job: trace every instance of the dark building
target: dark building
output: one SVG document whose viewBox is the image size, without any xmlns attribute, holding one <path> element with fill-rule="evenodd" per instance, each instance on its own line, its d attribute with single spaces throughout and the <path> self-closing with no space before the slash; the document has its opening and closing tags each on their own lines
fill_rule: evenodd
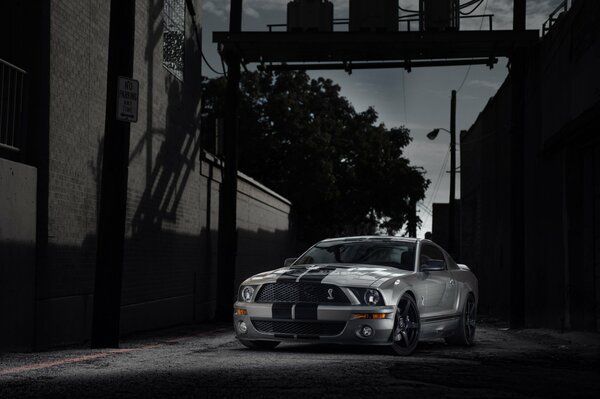
<svg viewBox="0 0 600 399">
<path fill-rule="evenodd" d="M 525 252 L 523 261 L 525 325 L 600 331 L 600 31 L 600 1 L 576 1 L 568 12 L 562 15 L 529 56 L 525 95 L 517 106 L 526 110 L 523 161 L 524 218 L 520 222 L 525 234 Z M 511 223 L 513 211 L 511 207 L 510 143 L 511 111 L 513 105 L 511 75 L 489 102 L 469 131 L 461 137 L 461 178 L 462 260 L 473 268 L 480 280 L 481 306 L 483 311 L 506 317 L 511 297 L 517 288 L 511 285 Z"/>
<path fill-rule="evenodd" d="M 433 203 L 432 228 L 432 240 L 448 251 L 450 251 L 449 237 L 449 204 L 445 203 Z M 454 242 L 455 248 L 452 254 L 453 258 L 458 262 L 461 262 L 460 255 L 460 214 L 460 200 L 455 200 Z"/>
<path fill-rule="evenodd" d="M 0 161 L 0 350 L 34 349 L 89 340 L 93 308 L 98 216 L 105 127 L 110 1 L 82 0 L 58 1 L 3 2 L 0 6 L 0 65 L 2 78 Z M 201 58 L 194 25 L 185 0 L 136 1 L 133 79 L 139 80 L 139 113 L 137 123 L 131 123 L 124 264 L 121 300 L 121 333 L 126 333 L 206 320 L 215 313 L 217 227 L 221 163 L 200 147 L 200 104 Z M 290 202 L 241 173 L 238 186 L 238 233 L 237 282 L 258 271 L 280 266 L 288 241 Z M 201 0 L 193 0 L 198 25 L 201 11 Z"/>
</svg>

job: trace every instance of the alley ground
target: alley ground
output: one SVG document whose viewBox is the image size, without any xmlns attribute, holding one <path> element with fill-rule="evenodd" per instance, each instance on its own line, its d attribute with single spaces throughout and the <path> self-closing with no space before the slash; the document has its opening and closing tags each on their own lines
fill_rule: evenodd
<svg viewBox="0 0 600 399">
<path fill-rule="evenodd" d="M 422 342 L 414 355 L 405 358 L 394 356 L 385 348 L 285 344 L 274 350 L 257 352 L 246 349 L 236 341 L 229 325 L 211 325 L 194 328 L 183 328 L 125 339 L 119 350 L 66 349 L 32 354 L 0 354 L 0 398 L 47 397 L 97 398 L 128 397 L 158 398 L 163 397 L 335 397 L 343 396 L 372 397 L 401 396 L 415 398 L 513 397 L 534 398 L 596 397 L 600 391 L 600 334 L 560 333 L 544 330 L 508 330 L 497 324 L 485 323 L 478 330 L 477 345 L 471 348 L 448 347 L 441 341 Z"/>
</svg>

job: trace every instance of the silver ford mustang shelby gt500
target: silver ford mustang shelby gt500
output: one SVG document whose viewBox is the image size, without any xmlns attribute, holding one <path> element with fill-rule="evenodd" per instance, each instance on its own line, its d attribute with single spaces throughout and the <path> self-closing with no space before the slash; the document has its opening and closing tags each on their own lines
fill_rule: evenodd
<svg viewBox="0 0 600 399">
<path fill-rule="evenodd" d="M 283 268 L 258 274 L 244 281 L 239 288 L 238 299 L 234 306 L 234 329 L 240 342 L 250 348 L 272 349 L 282 341 L 297 341 L 351 344 L 390 345 L 398 355 L 407 355 L 413 352 L 420 339 L 443 338 L 450 344 L 471 345 L 474 339 L 478 296 L 478 281 L 468 267 L 458 264 L 439 246 L 429 240 L 392 237 L 350 237 L 324 240 L 313 246 L 297 259 L 287 259 Z"/>
</svg>

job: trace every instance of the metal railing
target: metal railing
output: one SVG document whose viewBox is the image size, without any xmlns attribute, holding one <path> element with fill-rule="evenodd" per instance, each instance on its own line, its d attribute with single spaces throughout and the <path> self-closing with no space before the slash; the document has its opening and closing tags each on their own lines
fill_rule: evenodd
<svg viewBox="0 0 600 399">
<path fill-rule="evenodd" d="M 551 29 L 554 25 L 560 18 L 568 9 L 568 0 L 563 0 L 558 6 L 549 16 L 548 20 L 543 23 L 542 30 L 542 36 L 545 36 Z"/>
<path fill-rule="evenodd" d="M 21 148 L 25 120 L 24 111 L 26 90 L 25 89 L 27 72 L 1 59 L 0 60 L 0 148 L 15 152 L 19 152 Z"/>
<path fill-rule="evenodd" d="M 422 17 L 420 13 L 416 12 L 400 16 L 398 20 L 401 26 L 405 24 L 406 31 L 413 31 L 412 23 L 415 23 L 419 25 L 419 30 L 422 23 Z M 493 20 L 494 14 L 488 14 L 468 15 L 460 15 L 459 19 L 487 18 L 489 30 L 492 31 L 493 29 Z M 349 18 L 337 18 L 333 20 L 333 25 L 349 25 Z M 273 33 L 274 29 L 286 28 L 287 24 L 267 24 L 268 31 Z"/>
</svg>

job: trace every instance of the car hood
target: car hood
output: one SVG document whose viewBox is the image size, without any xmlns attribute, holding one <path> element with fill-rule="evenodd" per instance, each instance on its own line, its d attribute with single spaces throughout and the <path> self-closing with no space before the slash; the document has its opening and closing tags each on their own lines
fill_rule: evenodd
<svg viewBox="0 0 600 399">
<path fill-rule="evenodd" d="M 282 282 L 293 282 L 297 281 L 308 282 L 320 282 L 326 284 L 333 284 L 341 286 L 354 287 L 361 287 L 378 286 L 388 280 L 415 273 L 413 272 L 386 266 L 354 264 L 318 264 L 316 265 L 301 265 L 282 268 L 257 274 L 246 280 L 243 284 L 248 285 L 258 285 L 267 283 Z"/>
</svg>

